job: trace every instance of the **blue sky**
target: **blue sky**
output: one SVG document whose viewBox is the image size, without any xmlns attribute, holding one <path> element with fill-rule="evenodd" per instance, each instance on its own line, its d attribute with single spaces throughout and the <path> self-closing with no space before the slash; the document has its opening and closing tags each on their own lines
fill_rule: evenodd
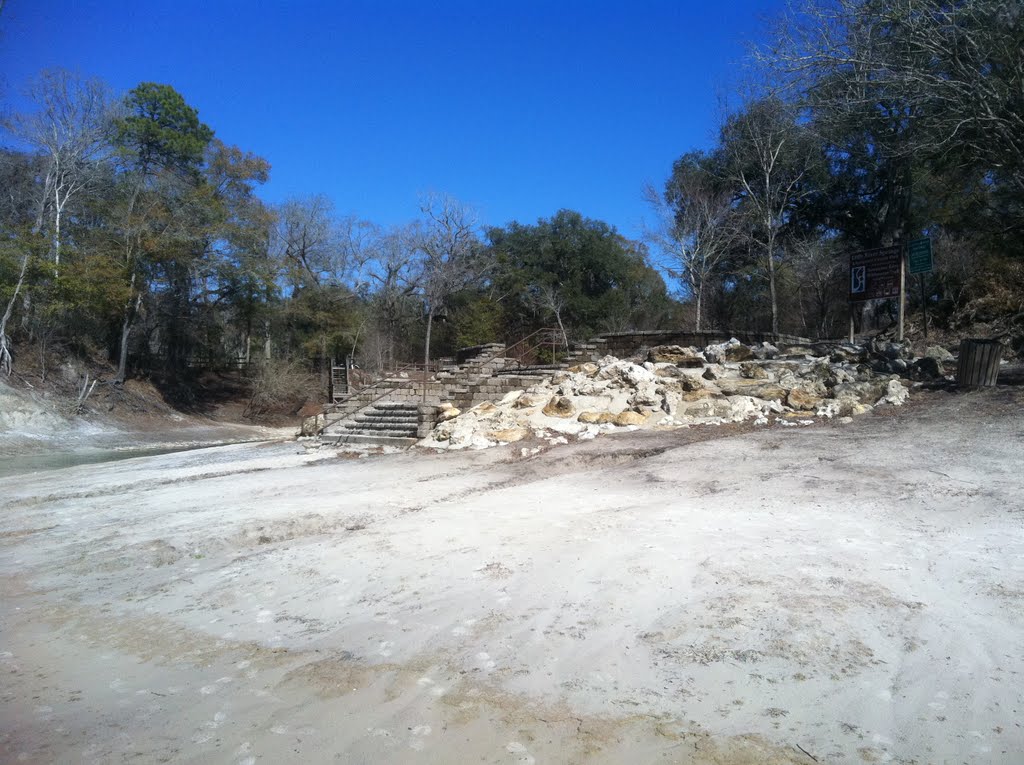
<svg viewBox="0 0 1024 765">
<path fill-rule="evenodd" d="M 444 191 L 478 207 L 485 223 L 532 222 L 567 207 L 611 223 L 628 236 L 637 236 L 646 211 L 641 194 L 644 182 L 663 183 L 676 156 L 711 143 L 722 97 L 738 76 L 746 44 L 763 32 L 765 19 L 781 12 L 782 0 L 739 0 L 735 2 L 463 2 L 254 2 L 134 0 L 8 0 L 0 17 L 0 70 L 4 77 L 4 100 L 14 109 L 25 81 L 42 68 L 57 66 L 100 77 L 121 93 L 144 80 L 174 85 L 221 139 L 269 159 L 273 173 L 261 196 L 272 202 L 313 193 L 327 193 L 341 214 L 355 214 L 382 224 L 402 223 L 416 216 L 418 195 L 429 190 Z"/>
</svg>

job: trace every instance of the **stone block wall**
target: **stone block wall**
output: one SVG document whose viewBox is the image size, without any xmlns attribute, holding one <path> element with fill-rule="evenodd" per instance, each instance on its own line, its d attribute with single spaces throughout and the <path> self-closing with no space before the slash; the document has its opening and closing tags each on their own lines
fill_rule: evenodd
<svg viewBox="0 0 1024 765">
<path fill-rule="evenodd" d="M 699 348 L 714 344 L 726 342 L 734 337 L 747 345 L 762 342 L 796 344 L 805 344 L 811 342 L 807 339 L 788 335 L 775 335 L 768 333 L 716 330 L 698 332 L 677 330 L 650 330 L 613 333 L 605 333 L 594 340 L 602 341 L 604 353 L 623 358 L 633 356 L 648 348 L 663 345 L 693 346 Z"/>
</svg>

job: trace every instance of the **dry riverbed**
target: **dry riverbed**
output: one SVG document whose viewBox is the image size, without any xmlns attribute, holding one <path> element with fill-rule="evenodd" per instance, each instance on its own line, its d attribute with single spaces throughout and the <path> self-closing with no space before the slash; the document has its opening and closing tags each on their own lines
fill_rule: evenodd
<svg viewBox="0 0 1024 765">
<path fill-rule="evenodd" d="M 1018 387 L 985 392 L 920 394 L 906 407 L 801 429 L 734 427 L 606 436 L 520 458 L 520 444 L 479 452 L 346 457 L 292 443 L 229 446 L 6 478 L 0 500 L 0 760 L 5 762 L 346 763 L 554 762 L 809 763 L 820 762 L 1017 763 L 1024 748 L 1024 396 Z"/>
</svg>

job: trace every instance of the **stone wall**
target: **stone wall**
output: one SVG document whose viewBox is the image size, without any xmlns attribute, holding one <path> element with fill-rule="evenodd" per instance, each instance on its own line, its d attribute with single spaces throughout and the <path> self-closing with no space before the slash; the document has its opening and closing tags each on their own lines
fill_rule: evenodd
<svg viewBox="0 0 1024 765">
<path fill-rule="evenodd" d="M 734 337 L 747 345 L 765 342 L 791 344 L 808 344 L 808 339 L 790 335 L 720 330 L 712 330 L 699 332 L 676 330 L 649 330 L 612 333 L 603 334 L 590 342 L 598 344 L 598 353 L 624 358 L 639 354 L 642 350 L 661 345 L 676 345 L 703 348 L 709 345 L 725 342 Z"/>
</svg>

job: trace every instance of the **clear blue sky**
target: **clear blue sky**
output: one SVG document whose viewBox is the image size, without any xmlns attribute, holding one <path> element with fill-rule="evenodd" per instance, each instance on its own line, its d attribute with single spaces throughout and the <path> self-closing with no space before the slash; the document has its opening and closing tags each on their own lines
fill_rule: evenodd
<svg viewBox="0 0 1024 765">
<path fill-rule="evenodd" d="M 269 159 L 272 179 L 261 194 L 269 201 L 322 192 L 333 198 L 340 214 L 352 213 L 386 225 L 415 218 L 419 193 L 442 190 L 478 207 L 486 223 L 532 222 L 566 207 L 609 222 L 629 236 L 638 236 L 645 207 L 640 194 L 645 180 L 661 184 L 680 153 L 710 144 L 721 98 L 738 74 L 746 43 L 762 34 L 765 19 L 781 11 L 782 0 L 737 0 L 729 2 L 560 2 L 556 0 L 409 2 L 256 2 L 136 0 L 8 0 L 0 18 L 0 63 L 7 105 L 15 109 L 25 81 L 42 68 L 57 66 L 100 77 L 121 93 L 144 80 L 174 85 L 221 139 Z"/>
</svg>

